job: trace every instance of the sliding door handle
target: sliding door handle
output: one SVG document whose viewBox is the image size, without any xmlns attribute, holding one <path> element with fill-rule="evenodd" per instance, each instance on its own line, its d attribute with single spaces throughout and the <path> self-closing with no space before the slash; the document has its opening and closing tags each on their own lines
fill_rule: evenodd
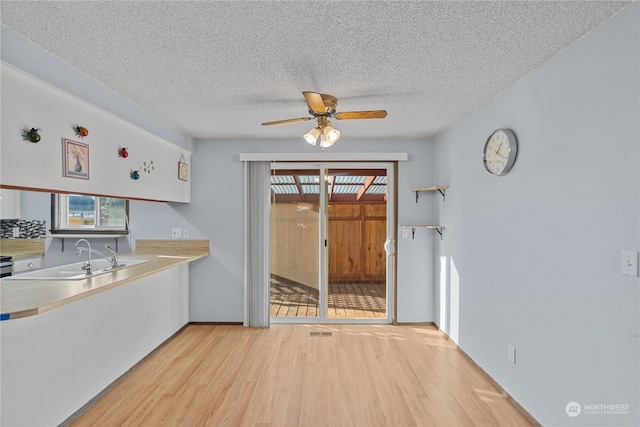
<svg viewBox="0 0 640 427">
<path fill-rule="evenodd" d="M 395 255 L 395 241 L 390 239 L 388 240 L 386 240 L 384 244 L 384 248 L 388 256 L 389 255 Z"/>
</svg>

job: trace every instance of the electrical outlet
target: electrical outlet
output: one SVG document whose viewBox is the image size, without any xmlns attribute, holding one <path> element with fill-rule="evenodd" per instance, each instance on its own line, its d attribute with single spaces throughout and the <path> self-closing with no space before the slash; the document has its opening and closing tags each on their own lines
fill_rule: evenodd
<svg viewBox="0 0 640 427">
<path fill-rule="evenodd" d="M 180 228 L 172 228 L 171 238 L 180 238 L 182 235 L 182 233 Z"/>
<path fill-rule="evenodd" d="M 189 238 L 190 236 L 190 232 L 188 228 L 184 228 L 182 231 L 182 237 L 185 238 Z"/>
<path fill-rule="evenodd" d="M 15 239 L 16 238 L 20 237 L 20 227 L 13 227 L 12 230 L 12 235 Z"/>
<path fill-rule="evenodd" d="M 508 357 L 510 361 L 514 364 L 516 364 L 516 350 L 514 346 L 510 344 L 508 346 Z"/>
<path fill-rule="evenodd" d="M 638 276 L 638 252 L 625 250 L 622 250 L 622 257 L 621 270 L 622 274 L 631 276 L 636 277 Z"/>
</svg>

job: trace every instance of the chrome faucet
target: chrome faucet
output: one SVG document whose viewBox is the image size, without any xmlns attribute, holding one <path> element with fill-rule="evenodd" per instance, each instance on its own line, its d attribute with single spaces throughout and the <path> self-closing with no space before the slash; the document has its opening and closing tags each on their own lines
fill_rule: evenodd
<svg viewBox="0 0 640 427">
<path fill-rule="evenodd" d="M 76 255 L 80 255 L 82 251 L 82 249 L 86 250 L 88 254 L 88 259 L 86 263 L 82 266 L 82 270 L 85 270 L 86 275 L 88 276 L 92 274 L 91 267 L 91 254 L 92 250 L 89 242 L 85 239 L 80 239 L 75 243 L 76 251 Z M 86 243 L 87 247 L 87 248 L 77 246 L 82 242 Z"/>
<path fill-rule="evenodd" d="M 111 268 L 114 268 L 119 267 L 118 262 L 117 255 L 115 251 L 109 245 L 105 245 L 105 248 L 111 252 L 112 256 L 107 258 L 109 259 L 111 264 Z"/>
<path fill-rule="evenodd" d="M 105 245 L 105 248 L 109 250 L 113 254 L 110 257 L 101 252 L 91 248 L 89 242 L 85 239 L 79 239 L 76 243 L 76 255 L 80 255 L 85 250 L 88 254 L 88 261 L 81 268 L 86 271 L 86 275 L 88 276 L 92 274 L 91 265 L 91 253 L 99 255 L 106 259 L 110 263 L 111 267 L 109 268 L 114 268 L 119 267 L 116 253 L 109 245 Z M 87 247 L 78 247 L 78 243 L 85 242 L 87 245 Z"/>
</svg>

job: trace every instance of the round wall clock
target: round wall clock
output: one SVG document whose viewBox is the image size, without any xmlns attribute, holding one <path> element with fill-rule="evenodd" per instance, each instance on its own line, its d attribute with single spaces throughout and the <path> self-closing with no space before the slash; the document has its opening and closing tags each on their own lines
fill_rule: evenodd
<svg viewBox="0 0 640 427">
<path fill-rule="evenodd" d="M 498 176 L 506 174 L 512 167 L 516 160 L 518 147 L 517 139 L 515 133 L 509 129 L 498 129 L 491 134 L 485 143 L 483 155 L 483 164 L 485 169 L 489 174 Z"/>
</svg>

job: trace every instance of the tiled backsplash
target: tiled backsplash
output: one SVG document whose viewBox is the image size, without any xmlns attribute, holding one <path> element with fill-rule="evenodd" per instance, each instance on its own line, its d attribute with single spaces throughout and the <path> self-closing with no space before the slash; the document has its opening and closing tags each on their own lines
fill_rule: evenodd
<svg viewBox="0 0 640 427">
<path fill-rule="evenodd" d="M 34 220 L 12 219 L 0 219 L 0 238 L 5 239 L 14 238 L 13 228 L 18 227 L 19 229 L 19 236 L 15 238 L 26 239 L 31 239 L 44 238 L 46 235 L 46 220 Z"/>
</svg>

